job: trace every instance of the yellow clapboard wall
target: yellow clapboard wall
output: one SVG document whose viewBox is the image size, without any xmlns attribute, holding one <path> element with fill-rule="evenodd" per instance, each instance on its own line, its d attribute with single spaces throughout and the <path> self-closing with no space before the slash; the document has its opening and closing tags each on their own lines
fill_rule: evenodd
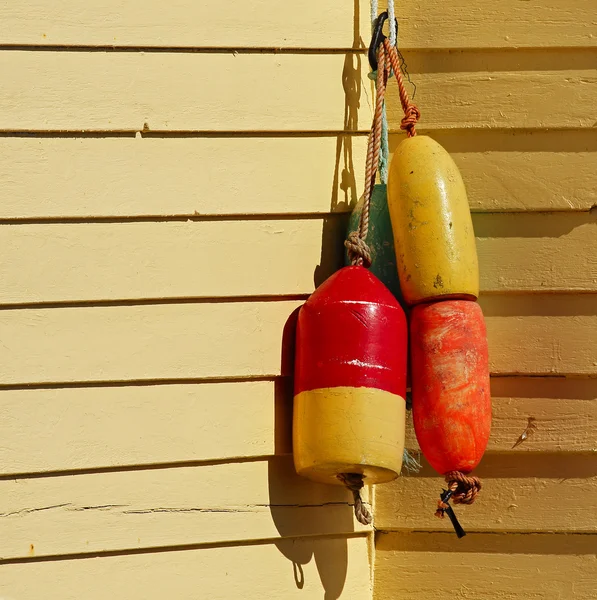
<svg viewBox="0 0 597 600">
<path fill-rule="evenodd" d="M 469 535 L 460 542 L 433 513 L 442 482 L 429 467 L 374 490 L 374 529 L 355 522 L 348 491 L 307 482 L 294 474 L 290 452 L 292 316 L 310 292 L 340 265 L 347 214 L 361 194 L 373 89 L 364 50 L 369 41 L 369 2 L 332 0 L 288 6 L 269 0 L 250 2 L 60 1 L 25 0 L 0 7 L 0 154 L 0 514 L 0 597 L 21 600 L 210 598 L 433 600 L 447 597 L 491 599 L 594 598 L 597 532 L 597 217 L 597 11 L 590 1 L 408 1 L 398 6 L 399 40 L 422 114 L 419 130 L 435 137 L 453 154 L 468 187 L 481 267 L 481 302 L 488 324 L 494 418 L 489 450 L 478 471 L 486 486 L 476 505 L 457 510 Z M 392 151 L 401 140 L 399 100 L 393 86 L 388 100 Z M 514 448 L 531 417 L 537 431 Z M 406 445 L 415 453 L 418 446 L 410 425 Z"/>
</svg>

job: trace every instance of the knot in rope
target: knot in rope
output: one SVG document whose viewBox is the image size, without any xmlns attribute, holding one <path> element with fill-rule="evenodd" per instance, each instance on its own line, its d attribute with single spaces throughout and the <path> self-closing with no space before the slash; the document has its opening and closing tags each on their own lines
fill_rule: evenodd
<svg viewBox="0 0 597 600">
<path fill-rule="evenodd" d="M 343 482 L 346 487 L 353 493 L 354 501 L 354 511 L 356 519 L 363 525 L 369 525 L 372 521 L 372 515 L 363 503 L 360 494 L 360 490 L 364 487 L 363 476 L 364 475 L 351 473 L 342 473 L 337 475 L 338 479 Z"/>
<path fill-rule="evenodd" d="M 401 121 L 401 129 L 407 132 L 408 137 L 414 137 L 416 134 L 415 127 L 417 123 L 420 118 L 421 114 L 418 108 L 414 104 L 410 104 L 404 108 L 405 115 Z"/>
<path fill-rule="evenodd" d="M 473 503 L 481 489 L 481 482 L 478 477 L 468 476 L 458 471 L 452 471 L 447 473 L 445 479 L 448 484 L 448 488 L 452 493 L 452 498 L 455 504 L 465 504 L 469 505 Z"/>
<path fill-rule="evenodd" d="M 350 233 L 344 243 L 346 248 L 347 248 L 350 261 L 352 266 L 363 266 L 367 268 L 370 266 L 372 261 L 370 249 L 366 242 L 360 236 L 358 230 Z"/>
</svg>

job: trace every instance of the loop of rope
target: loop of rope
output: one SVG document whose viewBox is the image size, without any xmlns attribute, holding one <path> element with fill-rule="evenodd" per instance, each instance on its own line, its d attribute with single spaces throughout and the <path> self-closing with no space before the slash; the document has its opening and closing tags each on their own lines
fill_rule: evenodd
<svg viewBox="0 0 597 600">
<path fill-rule="evenodd" d="M 452 498 L 455 504 L 472 504 L 475 500 L 482 487 L 479 478 L 472 476 L 468 476 L 458 471 L 452 471 L 446 474 L 446 481 L 448 484 L 448 488 L 452 493 Z"/>
<path fill-rule="evenodd" d="M 353 266 L 363 266 L 369 269 L 372 261 L 369 247 L 356 231 L 349 233 L 347 240 L 345 242 L 345 247 L 346 247 Z"/>
<path fill-rule="evenodd" d="M 391 67 L 395 75 L 397 81 L 402 108 L 405 115 L 401 122 L 401 128 L 407 132 L 408 137 L 414 137 L 416 134 L 415 127 L 421 115 L 419 110 L 415 105 L 411 103 L 405 87 L 401 69 L 400 62 L 396 48 L 390 44 L 389 40 L 385 39 L 384 45 Z"/>
<path fill-rule="evenodd" d="M 480 479 L 473 476 L 468 476 L 458 471 L 452 471 L 446 474 L 445 478 L 450 495 L 455 504 L 465 504 L 469 505 L 474 502 L 482 487 Z M 440 518 L 444 518 L 445 514 L 449 507 L 447 503 L 440 499 L 438 505 L 435 515 Z"/>
<path fill-rule="evenodd" d="M 354 510 L 355 516 L 360 523 L 364 525 L 368 525 L 372 522 L 372 518 L 371 514 L 367 508 L 363 503 L 361 498 L 360 491 L 364 486 L 363 477 L 361 474 L 347 473 L 342 473 L 337 476 L 339 480 L 343 482 L 346 487 L 353 493 L 354 503 Z"/>
</svg>

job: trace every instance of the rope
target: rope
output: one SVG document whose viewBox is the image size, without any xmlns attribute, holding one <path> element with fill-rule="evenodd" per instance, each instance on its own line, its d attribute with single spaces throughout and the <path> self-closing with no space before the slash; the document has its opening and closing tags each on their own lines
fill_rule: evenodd
<svg viewBox="0 0 597 600">
<path fill-rule="evenodd" d="M 455 504 L 465 504 L 469 505 L 474 502 L 482 487 L 481 482 L 478 477 L 468 476 L 459 471 L 451 471 L 446 474 L 445 479 L 448 485 L 448 489 Z M 445 511 L 449 508 L 447 503 L 442 500 L 438 500 L 438 508 L 435 515 L 443 519 Z"/>
<path fill-rule="evenodd" d="M 397 33 L 395 13 L 394 2 L 393 0 L 388 0 L 387 5 L 388 5 L 387 12 L 388 10 L 389 32 L 389 39 L 390 45 L 395 46 L 397 45 Z"/>
<path fill-rule="evenodd" d="M 386 38 L 384 45 L 392 69 L 395 75 L 397 80 L 402 108 L 405 115 L 401 121 L 401 129 L 406 130 L 408 138 L 416 135 L 415 127 L 421 115 L 419 110 L 415 105 L 410 102 L 404 83 L 398 55 L 396 47 L 391 46 Z"/>
<path fill-rule="evenodd" d="M 354 511 L 356 519 L 363 525 L 368 525 L 372 522 L 372 518 L 371 514 L 362 501 L 360 491 L 364 486 L 363 475 L 351 473 L 342 473 L 337 476 L 339 480 L 343 482 L 346 487 L 353 493 L 354 501 Z"/>
</svg>

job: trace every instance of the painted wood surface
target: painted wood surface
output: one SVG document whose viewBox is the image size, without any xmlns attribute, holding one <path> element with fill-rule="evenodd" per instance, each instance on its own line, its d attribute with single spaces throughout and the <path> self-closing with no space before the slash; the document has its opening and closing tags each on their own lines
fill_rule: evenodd
<svg viewBox="0 0 597 600">
<path fill-rule="evenodd" d="M 595 516 L 597 508 L 597 468 L 594 451 L 587 454 L 558 454 L 528 453 L 524 455 L 487 454 L 474 473 L 481 478 L 483 488 L 472 506 L 456 506 L 455 510 L 466 532 L 492 531 L 519 532 L 552 531 L 597 534 L 597 520 Z M 449 519 L 437 519 L 434 514 L 445 481 L 426 464 L 420 475 L 403 477 L 376 489 L 375 508 L 375 527 L 380 530 L 449 531 L 454 535 Z M 566 499 L 565 511 L 562 501 Z"/>
<path fill-rule="evenodd" d="M 591 600 L 594 596 L 594 585 L 596 569 L 593 537 L 582 535 L 553 535 L 542 533 L 520 535 L 478 534 L 458 540 L 450 533 L 415 533 L 404 535 L 400 534 L 380 535 L 376 543 L 375 600 L 388 600 L 396 598 L 408 598 L 414 600 L 441 600 L 447 596 L 465 599 L 480 598 L 487 600 L 516 600 L 520 598 L 539 599 L 570 598 L 572 593 L 575 600 Z"/>
<path fill-rule="evenodd" d="M 5 194 L 0 210 L 0 219 L 177 216 L 267 214 L 295 214 L 347 212 L 362 194 L 366 146 L 366 136 L 348 136 L 316 137 L 258 137 L 104 138 L 44 138 L 10 137 L 0 138 L 0 176 Z M 592 131 L 520 132 L 505 133 L 485 131 L 461 131 L 456 134 L 434 132 L 434 136 L 452 155 L 464 178 L 472 211 L 516 211 L 587 210 L 597 203 L 597 144 Z M 390 140 L 392 147 L 403 137 L 392 135 Z"/>
<path fill-rule="evenodd" d="M 597 153 L 594 131 L 597 101 L 595 8 L 585 0 L 562 2 L 409 1 L 399 7 L 400 41 L 423 116 L 419 132 L 430 134 L 448 150 L 461 170 L 473 212 L 476 236 L 481 268 L 481 304 L 487 317 L 492 372 L 493 434 L 479 472 L 486 484 L 478 504 L 458 511 L 467 530 L 477 533 L 459 541 L 433 514 L 441 480 L 429 470 L 377 489 L 376 525 L 393 531 L 379 535 L 374 554 L 369 531 L 358 532 L 342 489 L 315 493 L 311 483 L 294 478 L 290 455 L 288 365 L 281 360 L 283 330 L 289 316 L 341 258 L 342 221 L 360 196 L 372 94 L 364 51 L 369 35 L 368 4 L 341 2 L 303 2 L 298 12 L 261 0 L 227 5 L 238 18 L 219 19 L 222 7 L 212 2 L 126 2 L 25 1 L 0 7 L 0 68 L 8 74 L 0 92 L 1 269 L 0 304 L 0 474 L 0 534 L 8 554 L 1 553 L 0 596 L 13 599 L 61 598 L 270 598 L 372 598 L 369 560 L 374 560 L 377 599 L 431 600 L 449 595 L 490 599 L 594 597 L 596 398 L 595 220 Z M 396 132 L 401 115 L 392 85 L 390 123 Z M 532 417 L 535 433 L 513 448 Z M 214 261 L 222 275 L 211 275 L 204 258 Z M 403 136 L 391 135 L 392 151 Z M 406 444 L 417 452 L 411 431 Z"/>
<path fill-rule="evenodd" d="M 370 127 L 371 111 L 368 63 L 359 55 L 266 54 L 238 54 L 62 52 L 33 52 L 9 49 L 0 55 L 0 69 L 14 73 L 0 91 L 0 131 L 246 131 L 365 131 Z M 505 54 L 427 53 L 405 57 L 417 86 L 417 103 L 424 116 L 420 126 L 434 130 L 461 128 L 558 128 L 591 129 L 596 121 L 597 78 L 594 53 L 580 54 L 574 62 L 562 62 L 562 55 L 542 57 L 523 66 Z M 388 88 L 388 117 L 392 128 L 398 129 L 402 115 L 396 86 Z M 256 72 L 261 85 L 255 85 Z"/>
<path fill-rule="evenodd" d="M 43 309 L 15 309 L 0 312 L 0 359 L 4 367 L 0 381 L 4 386 L 56 382 L 158 380 L 169 379 L 207 379 L 227 377 L 270 377 L 281 373 L 282 332 L 285 323 L 301 301 L 243 302 L 159 304 L 123 306 L 90 306 Z M 493 375 L 594 375 L 597 371 L 595 356 L 597 328 L 593 296 L 583 295 L 565 298 L 538 296 L 485 297 L 481 303 L 486 318 L 490 355 L 490 369 Z"/>
<path fill-rule="evenodd" d="M 170 596 L 183 600 L 194 600 L 200 596 L 216 600 L 228 600 L 232 597 L 277 598 L 320 600 L 326 592 L 331 597 L 366 599 L 372 597 L 368 563 L 368 539 L 361 536 L 317 537 L 255 544 L 162 551 L 146 553 L 82 557 L 78 559 L 1 565 L 0 593 L 7 598 L 35 600 L 43 588 L 47 600 L 77 600 L 83 597 L 90 600 L 143 598 L 149 600 L 161 600 Z M 101 585 L 91 585 L 95 581 L 101 581 Z"/>
<path fill-rule="evenodd" d="M 81 553 L 204 544 L 215 544 L 325 534 L 335 535 L 368 530 L 354 519 L 351 493 L 343 487 L 311 483 L 295 474 L 290 457 L 248 462 L 237 462 L 155 470 L 150 469 L 74 475 L 69 477 L 51 477 L 2 480 L 0 485 L 4 490 L 0 508 L 0 530 L 5 537 L 1 555 L 3 559 L 31 556 L 29 547 L 34 544 L 36 556 L 69 555 Z"/>
<path fill-rule="evenodd" d="M 225 13 L 235 18 L 223 18 L 221 4 L 214 0 L 198 3 L 187 0 L 180 0 L 170 6 L 134 0 L 123 5 L 116 0 L 96 0 L 83 5 L 75 0 L 61 0 L 50 7 L 39 0 L 26 0 L 15 6 L 4 6 L 0 12 L 0 44 L 136 46 L 211 47 L 342 48 L 360 45 L 370 37 L 368 2 L 347 3 L 340 0 L 328 0 L 324 3 L 308 0 L 286 12 L 274 0 L 260 0 L 249 4 L 240 0 L 229 2 Z M 403 48 L 446 48 L 595 47 L 597 37 L 594 6 L 583 0 L 572 0 L 565 4 L 552 0 L 540 4 L 510 0 L 493 5 L 482 0 L 458 0 L 445 6 L 430 0 L 408 0 L 396 8 L 401 27 L 400 43 Z M 357 39 L 352 34 L 356 26 Z"/>
<path fill-rule="evenodd" d="M 339 215 L 334 217 L 305 219 L 215 220 L 187 220 L 180 222 L 71 223 L 18 224 L 0 227 L 0 269 L 3 285 L 0 289 L 0 304 L 16 304 L 157 298 L 203 298 L 308 294 L 343 263 L 343 242 L 346 232 L 346 219 Z M 597 291 L 597 213 L 572 213 L 568 214 L 516 215 L 474 215 L 482 292 L 491 293 Z"/>
<path fill-rule="evenodd" d="M 0 390 L 0 409 L 4 417 L 0 422 L 0 436 L 6 442 L 0 450 L 0 475 L 53 471 L 196 462 L 267 456 L 291 453 L 290 428 L 291 392 L 286 381 L 258 381 L 89 388 L 30 390 Z"/>
<path fill-rule="evenodd" d="M 0 482 L 2 490 L 0 530 L 4 537 L 1 559 L 29 558 L 32 543 L 37 557 L 206 544 L 217 544 L 324 534 L 336 535 L 368 530 L 354 519 L 351 493 L 342 487 L 311 483 L 295 474 L 289 457 L 268 460 L 152 470 L 142 470 L 72 475 L 68 477 L 12 478 Z M 487 455 L 478 471 L 484 485 L 475 505 L 455 508 L 471 538 L 475 532 L 529 533 L 546 530 L 551 532 L 597 534 L 597 495 L 593 494 L 597 480 L 594 455 L 528 455 L 507 458 L 497 455 Z M 452 531 L 449 521 L 437 519 L 434 515 L 444 480 L 427 467 L 421 475 L 400 477 L 393 482 L 375 486 L 375 528 L 380 531 Z M 562 505 L 562 497 L 567 499 L 566 511 Z"/>
<path fill-rule="evenodd" d="M 287 378 L 268 381 L 259 381 L 94 387 L 0 390 L 0 409 L 4 417 L 0 422 L 0 475 L 7 475 L 101 469 L 119 467 L 183 464 L 289 454 L 291 450 L 291 421 L 292 386 Z M 492 431 L 488 448 L 488 453 L 589 453 L 597 450 L 597 379 L 519 378 L 499 378 L 492 379 L 493 409 Z M 416 452 L 418 448 L 411 419 L 413 414 L 408 412 L 406 446 Z M 529 417 L 534 418 L 537 428 L 524 443 L 514 446 L 527 426 Z"/>
</svg>

